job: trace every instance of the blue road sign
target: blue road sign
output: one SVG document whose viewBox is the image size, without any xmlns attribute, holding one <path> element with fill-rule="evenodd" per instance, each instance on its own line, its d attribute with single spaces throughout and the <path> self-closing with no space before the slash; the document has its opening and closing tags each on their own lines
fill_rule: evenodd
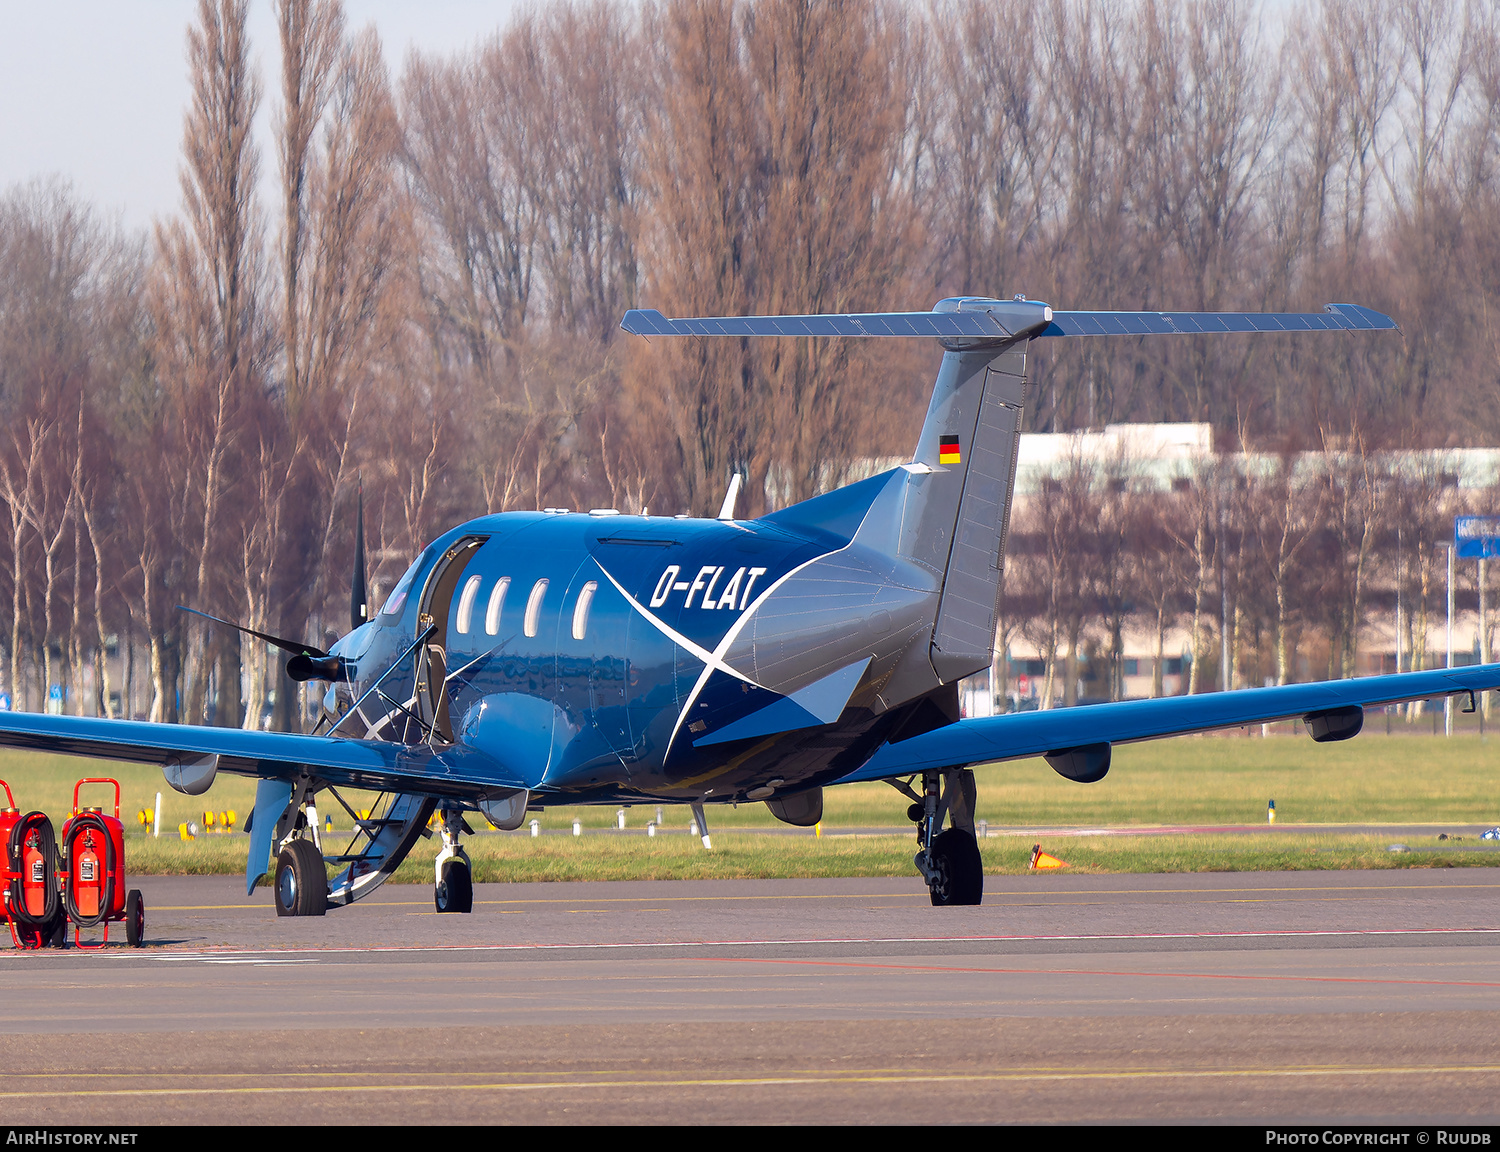
<svg viewBox="0 0 1500 1152">
<path fill-rule="evenodd" d="M 1456 557 L 1477 559 L 1500 556 L 1500 516 L 1460 516 L 1455 518 Z"/>
</svg>

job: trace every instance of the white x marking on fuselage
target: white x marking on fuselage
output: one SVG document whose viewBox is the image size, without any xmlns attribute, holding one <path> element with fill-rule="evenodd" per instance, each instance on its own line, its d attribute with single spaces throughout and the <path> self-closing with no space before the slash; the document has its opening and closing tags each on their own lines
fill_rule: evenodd
<svg viewBox="0 0 1500 1152">
<path fill-rule="evenodd" d="M 811 558 L 793 568 L 770 584 L 735 620 L 712 652 L 677 632 L 642 605 L 594 558 L 595 563 L 632 607 L 663 634 L 703 662 L 704 667 L 679 713 L 663 756 L 665 762 L 686 717 L 713 672 L 719 670 L 755 687 L 766 687 L 727 663 L 725 655 L 754 613 L 778 588 L 794 575 L 832 552 Z"/>
</svg>

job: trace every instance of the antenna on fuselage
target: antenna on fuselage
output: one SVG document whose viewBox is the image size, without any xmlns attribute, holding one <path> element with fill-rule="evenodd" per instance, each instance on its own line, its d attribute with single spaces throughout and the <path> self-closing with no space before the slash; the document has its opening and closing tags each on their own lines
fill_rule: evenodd
<svg viewBox="0 0 1500 1152">
<path fill-rule="evenodd" d="M 726 494 L 717 518 L 721 520 L 735 520 L 735 508 L 742 481 L 742 474 L 737 471 L 731 477 Z"/>
</svg>

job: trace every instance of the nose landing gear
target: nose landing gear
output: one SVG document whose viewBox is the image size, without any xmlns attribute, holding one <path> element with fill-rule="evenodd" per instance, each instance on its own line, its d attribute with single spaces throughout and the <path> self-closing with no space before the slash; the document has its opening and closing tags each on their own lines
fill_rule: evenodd
<svg viewBox="0 0 1500 1152">
<path fill-rule="evenodd" d="M 473 904 L 472 868 L 468 855 L 459 842 L 460 837 L 464 832 L 473 833 L 464 820 L 462 810 L 445 806 L 441 810 L 443 847 L 436 858 L 434 899 L 435 909 L 438 913 L 471 913 Z"/>
</svg>

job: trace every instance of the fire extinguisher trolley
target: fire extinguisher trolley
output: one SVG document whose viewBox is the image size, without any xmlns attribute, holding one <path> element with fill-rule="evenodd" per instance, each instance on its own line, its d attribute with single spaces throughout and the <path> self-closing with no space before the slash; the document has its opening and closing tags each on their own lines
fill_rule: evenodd
<svg viewBox="0 0 1500 1152">
<path fill-rule="evenodd" d="M 51 822 L 44 813 L 37 811 L 22 815 L 16 806 L 8 783 L 0 779 L 6 798 L 5 806 L 0 811 L 0 918 L 6 922 L 15 946 L 20 949 L 36 949 L 50 944 L 60 946 L 65 940 L 67 922 L 62 909 L 56 873 L 56 844 Z"/>
<path fill-rule="evenodd" d="M 145 922 L 144 902 L 138 889 L 125 890 L 123 825 L 120 819 L 120 786 L 117 780 L 91 777 L 75 784 L 72 816 L 63 827 L 61 837 L 62 861 L 62 900 L 67 918 L 74 926 L 74 941 L 77 946 L 102 946 L 108 942 L 109 922 L 124 920 L 129 945 L 141 946 Z M 101 807 L 79 807 L 80 789 L 89 784 L 110 784 L 114 790 L 114 816 L 106 815 Z M 105 937 L 95 945 L 83 945 L 81 930 L 103 925 Z"/>
</svg>

